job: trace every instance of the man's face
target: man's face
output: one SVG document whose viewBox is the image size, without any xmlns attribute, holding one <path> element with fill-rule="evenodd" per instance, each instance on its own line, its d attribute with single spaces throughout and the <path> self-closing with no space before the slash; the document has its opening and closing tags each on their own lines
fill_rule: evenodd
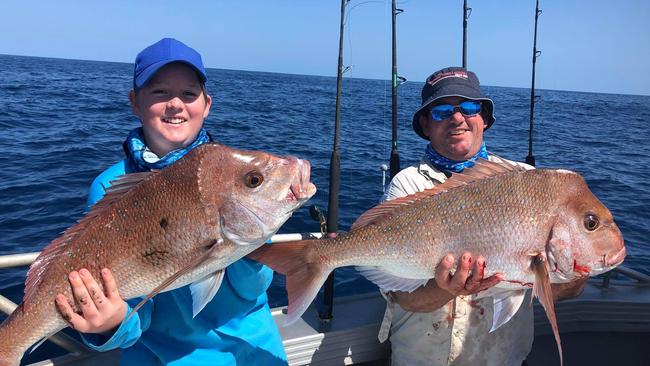
<svg viewBox="0 0 650 366">
<path fill-rule="evenodd" d="M 430 113 L 421 113 L 419 122 L 423 132 L 429 139 L 434 150 L 440 154 L 452 160 L 459 161 L 467 160 L 476 154 L 479 150 L 483 141 L 483 132 L 487 125 L 480 113 L 473 116 L 465 116 L 457 108 L 452 116 L 441 121 L 433 120 Z M 445 104 L 457 105 L 467 99 L 459 97 L 448 97 L 437 101 L 430 106 Z"/>
</svg>

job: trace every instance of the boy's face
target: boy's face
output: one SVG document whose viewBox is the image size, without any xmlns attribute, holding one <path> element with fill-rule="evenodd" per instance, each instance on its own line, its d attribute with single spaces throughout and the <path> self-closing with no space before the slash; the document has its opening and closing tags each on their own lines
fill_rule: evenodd
<svg viewBox="0 0 650 366">
<path fill-rule="evenodd" d="M 483 141 L 483 134 L 484 130 L 487 125 L 480 113 L 472 116 L 466 116 L 456 109 L 455 113 L 451 117 L 441 121 L 437 121 L 433 120 L 430 113 L 421 113 L 419 122 L 424 134 L 429 137 L 432 146 L 436 152 L 450 159 L 457 161 L 463 161 L 468 159 L 475 155 L 480 148 Z M 448 97 L 437 101 L 436 104 L 446 104 L 457 105 L 465 100 L 464 98 L 454 97 Z"/>
<path fill-rule="evenodd" d="M 162 68 L 136 93 L 132 91 L 129 95 L 134 115 L 140 118 L 143 126 L 144 136 L 148 147 L 160 157 L 175 149 L 187 146 L 193 142 L 203 125 L 204 118 L 208 116 L 211 103 L 211 98 L 203 93 L 200 80 L 192 68 L 182 63 L 171 63 Z"/>
</svg>

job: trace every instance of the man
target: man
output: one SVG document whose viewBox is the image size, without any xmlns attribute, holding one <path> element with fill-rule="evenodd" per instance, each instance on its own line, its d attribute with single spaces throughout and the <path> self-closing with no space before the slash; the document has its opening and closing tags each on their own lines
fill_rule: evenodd
<svg viewBox="0 0 650 366">
<path fill-rule="evenodd" d="M 481 256 L 474 258 L 467 252 L 461 255 L 454 275 L 450 274 L 456 260 L 450 253 L 437 266 L 435 278 L 413 292 L 384 292 L 388 305 L 379 338 L 385 341 L 390 328 L 393 365 L 521 365 L 530 351 L 533 340 L 533 310 L 528 305 L 530 293 L 519 310 L 510 321 L 491 333 L 493 302 L 491 297 L 474 300 L 472 295 L 495 285 L 502 279 L 501 274 L 482 278 L 482 267 L 490 264 Z M 422 104 L 414 114 L 412 124 L 414 131 L 428 142 L 422 163 L 400 171 L 390 183 L 384 199 L 389 200 L 413 194 L 443 182 L 455 172 L 461 172 L 479 158 L 500 161 L 488 153 L 483 138 L 483 133 L 495 122 L 493 101 L 481 92 L 478 79 L 474 73 L 458 67 L 450 67 L 436 72 L 428 77 L 422 91 Z M 556 298 L 577 296 L 585 285 L 583 281 L 554 288 Z"/>
</svg>

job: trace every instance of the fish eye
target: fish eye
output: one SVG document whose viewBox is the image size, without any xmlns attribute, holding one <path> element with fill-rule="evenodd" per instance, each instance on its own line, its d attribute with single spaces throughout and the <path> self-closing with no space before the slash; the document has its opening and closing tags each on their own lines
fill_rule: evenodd
<svg viewBox="0 0 650 366">
<path fill-rule="evenodd" d="M 585 216 L 584 220 L 584 224 L 585 228 L 589 231 L 593 231 L 597 229 L 599 226 L 599 222 L 598 218 L 594 215 L 593 214 L 589 214 Z"/>
<path fill-rule="evenodd" d="M 264 178 L 262 174 L 256 171 L 251 171 L 246 174 L 245 179 L 245 183 L 247 187 L 251 188 L 255 188 L 261 185 L 264 180 Z"/>
</svg>

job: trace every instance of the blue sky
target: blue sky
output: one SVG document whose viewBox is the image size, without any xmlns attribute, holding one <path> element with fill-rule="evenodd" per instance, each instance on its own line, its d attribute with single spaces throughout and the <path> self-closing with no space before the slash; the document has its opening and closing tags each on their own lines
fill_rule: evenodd
<svg viewBox="0 0 650 366">
<path fill-rule="evenodd" d="M 340 0 L 269 0 L 129 1 L 59 0 L 55 1 L 3 0 L 3 20 L 0 24 L 0 54 L 7 54 L 127 62 L 131 62 L 142 48 L 165 36 L 172 36 L 196 48 L 203 56 L 206 66 L 217 68 L 335 76 L 337 63 Z M 537 61 L 537 88 L 650 95 L 650 73 L 647 66 L 650 56 L 650 0 L 542 0 L 538 31 L 538 48 L 543 53 Z M 482 84 L 495 86 L 530 87 L 534 8 L 535 0 L 468 0 L 473 11 L 469 19 L 468 38 L 468 67 L 479 75 Z M 442 67 L 461 64 L 462 36 L 462 0 L 412 0 L 397 2 L 406 11 L 398 17 L 398 73 L 413 81 L 422 81 L 433 71 Z M 344 64 L 351 66 L 348 77 L 389 79 L 391 66 L 390 1 L 354 1 L 349 2 L 345 36 Z"/>
</svg>

